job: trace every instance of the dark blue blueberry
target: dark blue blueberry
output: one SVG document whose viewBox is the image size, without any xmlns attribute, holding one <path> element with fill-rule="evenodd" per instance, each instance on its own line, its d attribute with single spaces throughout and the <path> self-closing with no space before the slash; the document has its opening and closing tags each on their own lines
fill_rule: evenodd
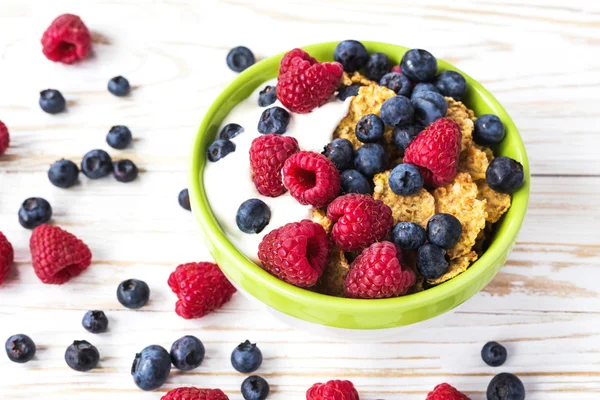
<svg viewBox="0 0 600 400">
<path fill-rule="evenodd" d="M 416 122 L 424 126 L 427 126 L 436 120 L 446 115 L 447 109 L 448 107 L 446 99 L 439 93 L 428 91 L 424 91 L 415 96 L 412 97 L 411 102 L 414 109 L 414 117 Z"/>
<path fill-rule="evenodd" d="M 439 91 L 443 96 L 455 98 L 453 99 L 457 100 L 461 100 L 465 94 L 467 87 L 467 83 L 464 77 L 458 72 L 449 70 L 450 71 L 444 71 L 437 75 L 434 82 L 435 85 Z"/>
<path fill-rule="evenodd" d="M 487 389 L 487 400 L 524 400 L 526 396 L 526 393 L 524 385 L 518 377 L 510 373 L 500 373 L 493 378 L 490 382 Z"/>
<path fill-rule="evenodd" d="M 209 147 L 207 151 L 207 156 L 210 162 L 215 162 L 221 159 L 230 153 L 235 151 L 236 147 L 234 143 L 230 140 L 226 140 L 218 139 L 213 142 Z"/>
<path fill-rule="evenodd" d="M 75 340 L 71 345 L 67 347 L 64 358 L 65 357 L 66 364 L 75 371 L 84 372 L 88 371 L 96 367 L 100 359 L 100 355 L 96 347 L 84 340 L 80 341 Z"/>
<path fill-rule="evenodd" d="M 81 164 L 81 170 L 85 176 L 91 179 L 98 179 L 109 175 L 113 169 L 112 160 L 109 154 L 103 150 L 97 149 L 88 152 L 83 158 Z"/>
<path fill-rule="evenodd" d="M 21 363 L 25 363 L 33 359 L 36 352 L 36 346 L 32 339 L 26 335 L 22 334 L 17 334 L 9 337 L 5 344 L 5 349 L 8 357 L 12 362 Z"/>
<path fill-rule="evenodd" d="M 188 335 L 179 339 L 173 343 L 170 352 L 171 363 L 178 369 L 182 371 L 190 371 L 200 366 L 204 359 L 205 355 L 205 349 L 203 343 L 198 338 Z"/>
<path fill-rule="evenodd" d="M 240 134 L 244 131 L 243 127 L 238 124 L 234 123 L 230 123 L 230 124 L 225 125 L 218 135 L 218 139 L 226 140 L 230 140 L 234 138 Z"/>
<path fill-rule="evenodd" d="M 515 160 L 505 156 L 499 156 L 491 162 L 486 171 L 486 180 L 488 185 L 494 190 L 501 193 L 513 193 L 519 189 L 524 185 L 524 172 L 522 164 Z"/>
<path fill-rule="evenodd" d="M 242 46 L 238 46 L 230 50 L 227 56 L 226 61 L 229 68 L 235 72 L 241 72 L 251 66 L 255 63 L 255 58 L 252 52 L 246 47 Z"/>
<path fill-rule="evenodd" d="M 138 175 L 138 169 L 136 165 L 132 161 L 128 160 L 118 160 L 113 165 L 113 174 L 116 180 L 120 182 L 127 183 L 132 181 L 136 179 Z"/>
<path fill-rule="evenodd" d="M 364 45 L 358 41 L 354 40 L 346 40 L 339 43 L 334 50 L 334 60 L 342 64 L 345 72 L 354 72 L 365 66 L 369 58 L 367 51 Z"/>
<path fill-rule="evenodd" d="M 375 114 L 367 114 L 360 119 L 355 128 L 355 133 L 358 140 L 364 143 L 373 143 L 378 141 L 382 139 L 384 135 L 384 124 L 381 118 Z"/>
<path fill-rule="evenodd" d="M 64 111 L 66 106 L 66 102 L 62 94 L 58 90 L 52 89 L 47 89 L 40 92 L 39 104 L 42 110 L 50 114 L 56 114 Z"/>
<path fill-rule="evenodd" d="M 412 91 L 411 99 L 423 92 L 430 91 L 437 93 L 439 93 L 439 91 L 435 85 L 431 83 L 419 83 L 414 86 L 414 87 Z"/>
<path fill-rule="evenodd" d="M 131 143 L 132 139 L 132 134 L 128 127 L 122 125 L 112 126 L 107 135 L 106 140 L 109 146 L 116 149 L 123 149 L 127 147 Z"/>
<path fill-rule="evenodd" d="M 267 134 L 272 133 L 281 134 L 285 133 L 290 120 L 290 115 L 287 110 L 277 106 L 266 109 L 263 113 L 260 118 L 258 125 L 258 132 L 263 134 Z"/>
<path fill-rule="evenodd" d="M 160 388 L 165 382 L 169 375 L 171 367 L 171 359 L 167 350 L 160 346 L 156 345 L 152 345 L 145 348 L 135 356 L 131 369 L 131 373 L 135 384 L 142 390 L 149 391 Z"/>
<path fill-rule="evenodd" d="M 260 349 L 254 344 L 250 343 L 247 339 L 245 342 L 237 346 L 233 351 L 231 355 L 231 361 L 232 365 L 238 372 L 245 373 L 250 373 L 256 371 L 262 363 L 263 359 Z"/>
<path fill-rule="evenodd" d="M 379 144 L 375 143 L 367 144 L 362 146 L 355 152 L 354 163 L 354 169 L 356 170 L 366 177 L 371 178 L 376 174 L 385 170 L 387 166 L 389 156 L 383 147 Z"/>
<path fill-rule="evenodd" d="M 407 124 L 395 128 L 393 134 L 393 139 L 400 156 L 403 156 L 405 151 L 408 146 L 424 128 L 420 125 L 416 124 Z"/>
<path fill-rule="evenodd" d="M 491 341 L 484 345 L 481 351 L 481 356 L 484 362 L 488 365 L 494 367 L 500 366 L 504 364 L 507 358 L 507 351 L 505 347 L 495 341 Z"/>
<path fill-rule="evenodd" d="M 460 222 L 454 215 L 443 213 L 439 213 L 431 217 L 428 222 L 427 227 L 428 238 L 429 242 L 445 249 L 450 249 L 457 243 L 462 233 L 462 227 Z"/>
<path fill-rule="evenodd" d="M 372 193 L 372 189 L 368 179 L 357 171 L 352 169 L 349 169 L 342 172 L 341 177 L 341 189 L 343 193 L 349 193 L 370 194 Z"/>
<path fill-rule="evenodd" d="M 260 233 L 269 223 L 271 216 L 271 212 L 269 206 L 260 199 L 250 199 L 243 202 L 238 209 L 236 216 L 236 224 L 240 230 L 246 233 Z"/>
<path fill-rule="evenodd" d="M 191 211 L 191 207 L 190 203 L 189 192 L 187 188 L 181 190 L 178 196 L 178 201 L 180 206 L 185 209 L 189 211 Z"/>
<path fill-rule="evenodd" d="M 437 60 L 432 54 L 425 50 L 419 49 L 413 49 L 406 52 L 402 58 L 400 65 L 402 71 L 412 82 L 428 82 L 433 80 L 437 72 Z"/>
<path fill-rule="evenodd" d="M 424 182 L 418 167 L 411 164 L 398 164 L 391 172 L 388 181 L 391 190 L 396 194 L 402 196 L 415 195 L 423 186 Z"/>
<path fill-rule="evenodd" d="M 350 85 L 345 85 L 340 88 L 337 97 L 339 100 L 344 101 L 349 97 L 358 95 L 359 91 L 362 86 L 362 85 L 358 83 L 354 83 Z"/>
<path fill-rule="evenodd" d="M 92 311 L 88 311 L 84 316 L 82 321 L 82 325 L 88 332 L 96 334 L 103 333 L 107 331 L 109 322 L 104 312 L 99 310 Z"/>
<path fill-rule="evenodd" d="M 335 139 L 325 147 L 322 153 L 324 155 L 331 160 L 338 170 L 343 171 L 352 168 L 353 164 L 353 160 L 354 152 L 352 144 L 349 140 L 341 138 Z"/>
<path fill-rule="evenodd" d="M 385 124 L 392 126 L 400 126 L 404 124 L 408 124 L 413 122 L 414 112 L 411 102 L 406 96 L 395 96 L 386 100 L 382 105 L 380 111 L 381 118 Z"/>
<path fill-rule="evenodd" d="M 69 160 L 62 159 L 56 162 L 52 165 L 48 171 L 48 177 L 51 183 L 56 186 L 62 188 L 67 188 L 73 186 L 77 182 L 79 171 L 79 169 L 75 163 Z"/>
<path fill-rule="evenodd" d="M 394 227 L 392 231 L 392 241 L 402 249 L 405 250 L 415 250 L 422 246 L 426 240 L 426 231 L 421 225 L 410 222 L 399 222 Z"/>
<path fill-rule="evenodd" d="M 374 53 L 370 55 L 365 67 L 366 74 L 368 79 L 378 82 L 382 79 L 382 77 L 390 71 L 390 65 L 389 60 L 386 54 L 382 53 Z"/>
<path fill-rule="evenodd" d="M 116 96 L 121 97 L 128 95 L 130 92 L 130 85 L 128 80 L 122 76 L 116 76 L 109 80 L 107 87 L 108 87 L 109 92 Z"/>
<path fill-rule="evenodd" d="M 380 79 L 379 84 L 388 88 L 392 90 L 399 95 L 410 97 L 412 90 L 412 84 L 408 78 L 404 75 L 400 73 L 396 72 L 391 72 L 386 74 Z"/>
<path fill-rule="evenodd" d="M 272 104 L 277 100 L 276 87 L 277 86 L 273 86 L 267 85 L 264 89 L 259 92 L 258 105 L 261 107 L 266 107 Z"/>
<path fill-rule="evenodd" d="M 259 376 L 248 376 L 243 382 L 241 386 L 241 391 L 242 395 L 245 400 L 265 400 L 269 393 L 270 388 L 268 382 L 263 378 Z"/>
<path fill-rule="evenodd" d="M 148 302 L 150 294 L 150 290 L 147 284 L 142 281 L 134 279 L 129 279 L 120 283 L 117 290 L 117 300 L 125 307 L 131 309 L 137 309 L 143 307 Z"/>
<path fill-rule="evenodd" d="M 477 118 L 474 125 L 473 139 L 479 144 L 486 145 L 499 144 L 505 138 L 505 129 L 503 124 L 497 116 L 492 114 L 485 114 Z"/>
<path fill-rule="evenodd" d="M 445 250 L 433 244 L 427 243 L 418 248 L 417 255 L 417 267 L 420 273 L 428 280 L 434 280 L 440 277 L 447 271 L 449 264 L 449 258 Z"/>
<path fill-rule="evenodd" d="M 22 204 L 18 212 L 19 223 L 26 229 L 32 229 L 40 225 L 47 223 L 52 218 L 52 208 L 49 202 L 42 198 L 27 198 Z"/>
</svg>

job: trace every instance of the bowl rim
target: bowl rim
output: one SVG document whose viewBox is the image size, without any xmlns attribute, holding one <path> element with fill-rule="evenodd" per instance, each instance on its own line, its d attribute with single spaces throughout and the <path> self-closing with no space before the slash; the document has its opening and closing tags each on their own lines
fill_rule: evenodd
<svg viewBox="0 0 600 400">
<path fill-rule="evenodd" d="M 474 90 L 482 101 L 499 116 L 505 125 L 507 131 L 515 141 L 513 151 L 525 169 L 525 186 L 514 194 L 510 210 L 512 218 L 505 218 L 501 223 L 507 226 L 503 237 L 494 237 L 484 254 L 469 267 L 466 271 L 444 283 L 420 292 L 400 297 L 384 299 L 353 299 L 329 296 L 293 286 L 273 276 L 247 258 L 230 242 L 214 217 L 206 196 L 202 182 L 205 159 L 205 153 L 202 147 L 202 136 L 210 132 L 214 127 L 212 121 L 219 108 L 227 104 L 230 97 L 247 83 L 253 84 L 252 77 L 258 75 L 266 75 L 269 70 L 276 71 L 284 52 L 261 61 L 244 71 L 220 93 L 206 112 L 195 137 L 192 152 L 189 179 L 190 196 L 193 213 L 201 226 L 207 241 L 210 245 L 209 250 L 230 253 L 237 264 L 235 268 L 244 268 L 244 277 L 253 281 L 252 285 L 261 285 L 263 290 L 274 291 L 294 302 L 300 302 L 307 307 L 327 307 L 348 312 L 377 313 L 407 310 L 416 307 L 431 306 L 451 296 L 458 295 L 464 289 L 481 276 L 511 248 L 522 225 L 526 213 L 530 190 L 530 179 L 528 158 L 522 139 L 512 119 L 503 107 L 481 84 L 459 69 L 438 58 L 438 71 L 453 70 L 462 74 L 467 81 L 470 90 Z M 409 49 L 402 46 L 380 42 L 361 41 L 369 49 L 381 49 L 391 47 L 401 55 Z M 351 318 L 328 325 L 340 328 L 357 329 L 379 329 L 379 326 L 361 327 Z M 339 42 L 335 41 L 304 46 L 301 48 L 310 53 L 324 47 L 333 49 Z M 302 314 L 289 307 L 284 310 L 267 303 L 266 304 L 288 315 L 308 321 Z M 229 266 L 223 270 L 228 275 Z M 266 81 L 261 80 L 258 85 Z"/>
</svg>

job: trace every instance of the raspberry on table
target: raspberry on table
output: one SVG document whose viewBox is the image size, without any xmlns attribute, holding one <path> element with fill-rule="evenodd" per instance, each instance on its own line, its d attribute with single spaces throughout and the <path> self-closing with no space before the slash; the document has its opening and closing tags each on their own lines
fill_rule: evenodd
<svg viewBox="0 0 600 400">
<path fill-rule="evenodd" d="M 46 30 L 43 35 L 41 41 L 43 53 L 49 60 L 66 64 L 72 64 L 87 57 L 91 49 L 91 36 L 89 31 L 79 16 L 71 14 L 64 14 L 57 17 Z"/>
<path fill-rule="evenodd" d="M 0 234 L 0 285 L 4 282 L 14 261 L 14 252 L 13 248 L 11 244 L 7 239 L 1 231 Z"/>
<path fill-rule="evenodd" d="M 313 207 L 320 208 L 332 201 L 339 194 L 341 180 L 340 173 L 333 163 L 328 158 L 321 154 L 307 151 L 301 151 L 289 157 L 285 162 L 282 170 L 284 183 L 285 187 L 290 191 L 291 196 L 295 198 L 298 202 L 304 205 L 312 205 Z"/>
<path fill-rule="evenodd" d="M 253 181 L 259 193 L 265 196 L 272 197 L 278 197 L 286 191 L 283 183 L 281 171 L 284 164 L 288 157 L 299 151 L 299 146 L 296 139 L 288 136 L 284 136 L 276 134 L 266 134 L 255 138 L 252 142 L 250 150 L 250 164 L 253 176 Z"/>
<path fill-rule="evenodd" d="M 428 394 L 426 400 L 469 400 L 471 399 L 447 383 L 443 383 L 436 386 L 433 391 Z"/>
<path fill-rule="evenodd" d="M 5 124 L 1 121 L 0 122 L 0 156 L 2 156 L 6 151 L 9 146 L 10 141 L 10 137 L 8 129 Z"/>
<path fill-rule="evenodd" d="M 332 380 L 325 383 L 315 383 L 306 393 L 306 400 L 359 400 L 359 395 L 352 382 L 345 380 Z"/>
<path fill-rule="evenodd" d="M 193 387 L 182 387 L 175 389 L 171 390 L 164 395 L 161 400 L 223 400 L 229 400 L 228 396 L 223 393 L 220 389 L 201 389 Z"/>
</svg>

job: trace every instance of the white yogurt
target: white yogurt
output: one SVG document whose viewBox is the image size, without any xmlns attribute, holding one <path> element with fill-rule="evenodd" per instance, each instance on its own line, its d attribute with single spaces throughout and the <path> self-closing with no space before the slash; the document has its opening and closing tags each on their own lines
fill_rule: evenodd
<svg viewBox="0 0 600 400">
<path fill-rule="evenodd" d="M 229 240 L 244 254 L 254 262 L 258 261 L 257 255 L 259 243 L 268 232 L 291 222 L 295 222 L 312 217 L 312 207 L 299 204 L 288 192 L 276 198 L 262 196 L 256 189 L 251 178 L 249 151 L 253 139 L 261 135 L 257 129 L 258 122 L 263 111 L 269 107 L 258 107 L 258 95 L 265 85 L 276 85 L 276 79 L 262 85 L 248 98 L 236 106 L 225 119 L 219 130 L 229 123 L 237 123 L 243 127 L 244 131 L 232 140 L 236 146 L 236 151 L 216 162 L 207 162 L 204 174 L 204 187 L 213 213 Z M 296 138 L 301 150 L 321 152 L 324 146 L 332 140 L 333 132 L 347 114 L 351 97 L 342 102 L 334 98 L 324 105 L 307 114 L 298 114 L 290 113 L 291 118 L 285 135 Z M 258 234 L 243 233 L 236 224 L 236 215 L 240 204 L 251 198 L 262 199 L 271 209 L 271 218 L 269 224 Z M 272 106 L 284 106 L 277 100 Z"/>
</svg>

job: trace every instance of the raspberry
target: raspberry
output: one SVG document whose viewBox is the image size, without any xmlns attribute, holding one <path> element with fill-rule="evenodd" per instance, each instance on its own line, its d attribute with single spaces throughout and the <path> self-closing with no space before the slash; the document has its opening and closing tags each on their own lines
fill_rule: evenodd
<svg viewBox="0 0 600 400">
<path fill-rule="evenodd" d="M 316 383 L 306 392 L 306 400 L 359 400 L 359 395 L 352 382 L 343 380 L 331 380 L 324 384 L 322 383 Z"/>
<path fill-rule="evenodd" d="M 410 143 L 405 152 L 404 162 L 418 166 L 426 185 L 436 187 L 443 186 L 451 183 L 458 171 L 458 165 L 461 148 L 461 131 L 457 124 L 452 120 L 445 118 L 439 118 L 424 130 Z"/>
<path fill-rule="evenodd" d="M 184 319 L 200 318 L 218 309 L 228 302 L 236 291 L 235 287 L 230 283 L 216 264 L 208 262 L 200 262 L 198 263 L 190 263 L 179 265 L 168 279 L 168 285 L 178 298 L 176 305 L 176 313 Z"/>
<path fill-rule="evenodd" d="M 11 266 L 14 261 L 14 253 L 13 248 L 11 244 L 4 235 L 0 231 L 0 284 L 2 284 L 7 276 Z"/>
<path fill-rule="evenodd" d="M 329 204 L 327 211 L 328 218 L 335 222 L 332 229 L 331 234 L 333 240 L 337 246 L 346 251 L 355 251 L 360 250 L 381 239 L 388 233 L 393 224 L 392 212 L 389 206 L 385 205 L 382 201 L 373 199 L 371 196 L 362 194 L 349 194 L 339 197 Z"/>
<path fill-rule="evenodd" d="M 402 266 L 400 260 L 402 253 L 397 249 L 393 243 L 386 241 L 373 244 L 362 252 L 352 263 L 344 285 L 344 291 L 347 297 L 369 299 L 396 297 L 405 294 L 410 287 L 415 283 L 415 273 L 410 269 Z"/>
<path fill-rule="evenodd" d="M 39 279 L 44 283 L 49 284 L 64 284 L 72 278 L 77 276 L 91 265 L 92 254 L 87 245 L 70 233 L 58 227 L 44 224 L 35 228 L 30 239 L 30 248 L 34 270 Z"/>
<path fill-rule="evenodd" d="M 325 156 L 317 153 L 306 151 L 301 151 L 289 157 L 284 164 L 282 171 L 284 184 L 292 196 L 300 203 L 304 205 L 311 205 L 317 208 L 323 207 L 334 199 L 338 194 L 340 190 L 341 176 L 334 164 Z"/>
<path fill-rule="evenodd" d="M 322 226 L 309 220 L 304 220 L 300 222 L 290 223 L 272 231 L 265 236 L 259 245 L 258 256 L 262 263 L 263 268 L 270 273 L 286 282 L 299 287 L 309 287 L 314 285 L 322 274 L 326 266 L 329 253 L 329 244 L 326 232 Z"/>
<path fill-rule="evenodd" d="M 402 72 L 400 66 L 401 65 L 394 65 L 396 66 L 392 67 L 391 72 L 403 73 Z"/>
<path fill-rule="evenodd" d="M 470 398 L 459 391 L 447 383 L 443 383 L 436 386 L 433 391 L 428 394 L 426 400 L 470 400 Z"/>
<path fill-rule="evenodd" d="M 5 124 L 1 121 L 0 122 L 0 156 L 2 156 L 5 152 L 9 146 L 10 136 L 7 128 Z"/>
<path fill-rule="evenodd" d="M 320 63 L 301 49 L 294 49 L 286 54 L 281 61 L 276 90 L 277 96 L 283 105 L 293 112 L 300 113 L 307 113 L 325 104 L 334 93 L 341 81 L 343 70 L 342 65 L 336 62 L 330 63 Z"/>
<path fill-rule="evenodd" d="M 72 64 L 83 59 L 89 54 L 91 47 L 91 36 L 89 31 L 79 16 L 68 14 L 63 14 L 55 19 L 43 34 L 41 41 L 43 53 L 49 60 L 66 64 Z"/>
<path fill-rule="evenodd" d="M 250 165 L 253 175 L 253 181 L 260 194 L 270 197 L 276 197 L 282 194 L 286 191 L 282 181 L 281 170 L 288 157 L 300 150 L 296 139 L 291 137 L 274 134 L 268 134 L 259 136 L 253 140 L 250 150 Z"/>
<path fill-rule="evenodd" d="M 192 387 L 183 387 L 171 390 L 164 395 L 160 400 L 229 400 L 228 396 L 223 393 L 220 389 L 200 389 Z"/>
</svg>

